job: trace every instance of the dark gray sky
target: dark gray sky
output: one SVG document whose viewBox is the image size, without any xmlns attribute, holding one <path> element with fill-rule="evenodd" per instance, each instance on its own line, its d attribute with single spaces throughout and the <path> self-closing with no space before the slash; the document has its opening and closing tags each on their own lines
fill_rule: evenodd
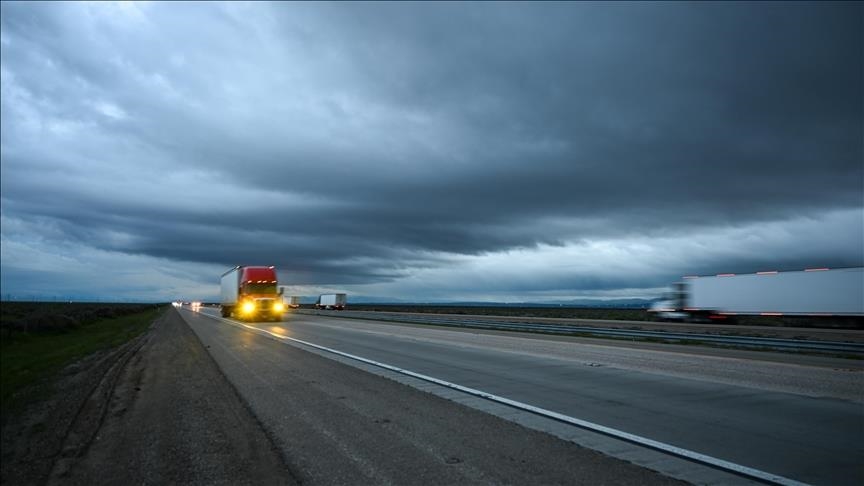
<svg viewBox="0 0 864 486">
<path fill-rule="evenodd" d="M 2 297 L 133 299 L 215 298 L 219 274 L 237 264 L 275 264 L 294 294 L 310 295 L 331 290 L 391 299 L 531 301 L 593 297 L 651 297 L 682 275 L 864 265 L 864 6 L 860 3 L 333 3 L 2 3 L 2 46 Z"/>
</svg>

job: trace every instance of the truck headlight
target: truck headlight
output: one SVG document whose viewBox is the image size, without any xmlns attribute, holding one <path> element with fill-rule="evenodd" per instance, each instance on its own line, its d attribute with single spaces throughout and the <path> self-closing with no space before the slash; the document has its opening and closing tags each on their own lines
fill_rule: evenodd
<svg viewBox="0 0 864 486">
<path fill-rule="evenodd" d="M 250 313 L 254 311 L 255 310 L 255 306 L 254 302 L 253 302 L 248 301 L 243 303 L 242 307 L 242 311 L 245 313 Z"/>
<path fill-rule="evenodd" d="M 284 304 L 280 302 L 276 302 L 273 306 L 273 310 L 277 312 L 283 312 L 285 309 Z"/>
</svg>

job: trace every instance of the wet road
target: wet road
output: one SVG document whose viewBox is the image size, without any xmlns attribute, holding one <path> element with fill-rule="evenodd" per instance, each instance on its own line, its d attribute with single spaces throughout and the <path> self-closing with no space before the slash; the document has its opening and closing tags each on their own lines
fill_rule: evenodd
<svg viewBox="0 0 864 486">
<path fill-rule="evenodd" d="M 864 480 L 864 445 L 864 385 L 860 364 L 850 360 L 821 360 L 819 366 L 797 364 L 792 356 L 784 363 L 735 358 L 734 353 L 723 357 L 704 355 L 675 346 L 676 352 L 600 346 L 550 339 L 526 338 L 413 327 L 307 315 L 294 315 L 284 323 L 258 325 L 287 335 L 419 372 L 582 419 L 800 481 L 816 484 L 861 484 Z"/>
</svg>

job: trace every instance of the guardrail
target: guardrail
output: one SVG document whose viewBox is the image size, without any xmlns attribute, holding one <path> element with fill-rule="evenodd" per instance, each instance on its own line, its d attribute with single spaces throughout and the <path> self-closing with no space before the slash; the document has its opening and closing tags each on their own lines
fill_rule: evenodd
<svg viewBox="0 0 864 486">
<path fill-rule="evenodd" d="M 300 313 L 334 317 L 420 324 L 452 327 L 539 333 L 591 337 L 606 337 L 616 339 L 624 339 L 678 343 L 697 343 L 731 347 L 753 348 L 800 352 L 825 352 L 857 356 L 864 356 L 864 343 L 771 338 L 759 337 L 718 335 L 699 333 L 604 328 L 515 321 L 502 321 L 435 315 L 399 314 L 381 314 L 373 312 L 361 312 L 341 311 L 329 312 L 301 310 Z"/>
</svg>

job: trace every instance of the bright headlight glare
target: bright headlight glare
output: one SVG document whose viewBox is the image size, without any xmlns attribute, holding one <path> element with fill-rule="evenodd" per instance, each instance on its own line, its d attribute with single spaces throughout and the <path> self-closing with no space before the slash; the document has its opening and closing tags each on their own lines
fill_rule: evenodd
<svg viewBox="0 0 864 486">
<path fill-rule="evenodd" d="M 247 313 L 249 313 L 255 310 L 255 304 L 252 302 L 245 302 L 242 307 L 242 310 Z"/>
<path fill-rule="evenodd" d="M 279 302 L 276 302 L 273 307 L 275 311 L 280 312 L 284 311 L 285 308 L 283 303 Z"/>
</svg>

